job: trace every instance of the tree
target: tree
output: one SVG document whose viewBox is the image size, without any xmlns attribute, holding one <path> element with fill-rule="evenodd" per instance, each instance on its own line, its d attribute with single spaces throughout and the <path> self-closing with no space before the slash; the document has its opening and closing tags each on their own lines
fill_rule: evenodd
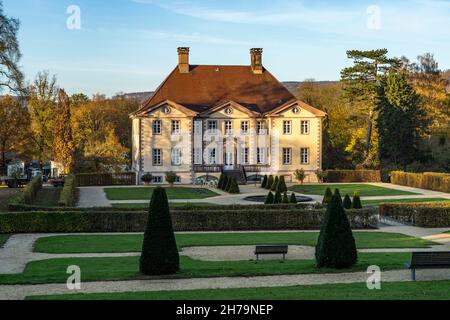
<svg viewBox="0 0 450 320">
<path fill-rule="evenodd" d="M 171 219 L 168 200 L 166 192 L 163 188 L 157 187 L 153 192 L 150 204 L 147 226 L 145 231 L 141 257 L 140 258 L 140 272 L 146 275 L 166 275 L 175 274 L 179 269 L 179 255 Z"/>
<path fill-rule="evenodd" d="M 282 200 L 283 205 L 284 204 L 289 204 L 290 202 L 287 192 L 284 192 Z"/>
<path fill-rule="evenodd" d="M 61 89 L 58 96 L 58 102 L 55 113 L 54 126 L 53 153 L 53 159 L 63 165 L 64 169 L 64 174 L 73 174 L 75 167 L 75 142 L 72 135 L 71 116 L 71 110 L 70 101 L 65 91 Z"/>
<path fill-rule="evenodd" d="M 279 179 L 276 190 L 279 191 L 282 193 L 287 192 L 288 189 L 287 188 L 285 181 L 285 177 L 283 176 L 282 175 Z"/>
<path fill-rule="evenodd" d="M 418 146 L 423 129 L 426 124 L 424 114 L 419 105 L 420 101 L 419 97 L 409 83 L 404 73 L 390 72 L 386 79 L 382 81 L 378 93 L 378 102 L 376 110 L 378 111 L 377 124 L 377 128 L 379 136 L 379 155 L 382 165 L 393 164 L 396 166 L 404 166 L 412 162 L 416 159 L 419 150 Z"/>
<path fill-rule="evenodd" d="M 173 187 L 173 186 L 176 181 L 178 177 L 176 173 L 171 171 L 166 173 L 166 178 L 167 184 L 168 182 L 170 186 Z"/>
<path fill-rule="evenodd" d="M 376 104 L 376 97 L 378 85 L 383 78 L 387 71 L 393 68 L 399 68 L 401 64 L 398 59 L 391 59 L 387 57 L 388 49 L 379 49 L 369 51 L 351 50 L 347 52 L 348 58 L 353 60 L 353 66 L 344 68 L 341 73 L 341 80 L 343 83 L 343 89 L 344 97 L 353 105 L 354 113 L 356 108 L 363 117 L 366 117 L 367 128 L 365 142 L 365 162 L 367 163 L 369 159 L 373 160 L 370 155 L 373 131 L 374 111 Z"/>
<path fill-rule="evenodd" d="M 351 209 L 352 207 L 352 202 L 350 196 L 347 194 L 346 194 L 343 201 L 343 205 L 344 209 Z"/>
<path fill-rule="evenodd" d="M 274 204 L 274 196 L 272 192 L 270 190 L 266 198 L 265 202 L 266 206 L 268 204 Z"/>
<path fill-rule="evenodd" d="M 23 80 L 23 75 L 18 66 L 21 56 L 17 35 L 20 24 L 19 20 L 13 18 L 9 18 L 4 14 L 2 1 L 0 1 L 0 90 L 5 89 L 20 95 L 24 95 Z"/>
<path fill-rule="evenodd" d="M 272 203 L 277 204 L 283 203 L 282 202 L 282 194 L 278 191 L 276 191 L 275 194 L 274 198 L 274 202 Z"/>
<path fill-rule="evenodd" d="M 231 181 L 231 183 L 230 187 L 228 191 L 231 194 L 239 194 L 240 192 L 239 186 L 237 181 L 234 177 Z"/>
<path fill-rule="evenodd" d="M 294 175 L 297 181 L 299 181 L 303 186 L 304 181 L 306 177 L 306 174 L 304 169 L 303 168 L 295 170 Z"/>
<path fill-rule="evenodd" d="M 270 175 L 267 182 L 266 188 L 267 190 L 271 190 L 272 186 L 274 182 L 274 178 L 273 175 Z"/>
<path fill-rule="evenodd" d="M 273 181 L 272 185 L 271 186 L 271 191 L 276 191 L 277 189 L 278 184 L 279 180 L 279 178 L 280 177 L 276 176 Z"/>
<path fill-rule="evenodd" d="M 223 173 L 221 173 L 217 186 L 220 189 L 224 188 L 223 187 L 225 176 L 225 174 Z"/>
<path fill-rule="evenodd" d="M 316 248 L 316 263 L 318 268 L 333 268 L 340 269 L 352 267 L 357 261 L 357 251 L 354 237 L 353 236 L 349 221 L 342 205 L 342 199 L 339 198 L 339 195 L 335 194 L 332 199 L 330 204 L 327 209 Z"/>
<path fill-rule="evenodd" d="M 295 193 L 292 193 L 290 199 L 290 203 L 295 204 L 297 204 L 298 203 Z"/>
<path fill-rule="evenodd" d="M 45 71 L 43 72 L 39 72 L 33 84 L 29 89 L 29 98 L 28 105 L 31 122 L 31 136 L 34 146 L 34 154 L 37 160 L 41 163 L 45 160 L 51 158 L 52 154 L 54 127 L 54 114 L 57 96 L 59 90 L 56 83 L 56 77 L 54 76 L 50 77 L 49 72 Z"/>
<path fill-rule="evenodd" d="M 329 204 L 331 200 L 333 195 L 331 189 L 329 188 L 327 188 L 325 192 L 325 193 L 322 203 L 323 205 L 327 205 Z"/>
<path fill-rule="evenodd" d="M 263 180 L 261 186 L 261 188 L 266 188 L 266 186 L 268 182 L 268 176 L 266 175 L 264 175 Z"/>
<path fill-rule="evenodd" d="M 359 193 L 357 192 L 355 192 L 353 196 L 352 209 L 361 209 L 363 208 L 362 205 Z"/>
<path fill-rule="evenodd" d="M 27 110 L 15 99 L 10 96 L 6 96 L 0 99 L 0 144 L 1 160 L 0 167 L 6 168 L 6 153 L 13 151 L 18 152 L 21 148 L 24 139 L 28 132 L 29 120 Z"/>
</svg>

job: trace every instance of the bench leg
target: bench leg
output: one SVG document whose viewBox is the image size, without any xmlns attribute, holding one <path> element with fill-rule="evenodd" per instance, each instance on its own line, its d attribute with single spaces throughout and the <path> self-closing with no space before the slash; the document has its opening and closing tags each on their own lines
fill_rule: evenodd
<svg viewBox="0 0 450 320">
<path fill-rule="evenodd" d="M 259 261 L 259 254 L 256 255 L 257 259 L 256 261 Z"/>
<path fill-rule="evenodd" d="M 411 279 L 412 281 L 416 281 L 416 271 L 413 267 L 413 269 L 411 269 Z"/>
</svg>

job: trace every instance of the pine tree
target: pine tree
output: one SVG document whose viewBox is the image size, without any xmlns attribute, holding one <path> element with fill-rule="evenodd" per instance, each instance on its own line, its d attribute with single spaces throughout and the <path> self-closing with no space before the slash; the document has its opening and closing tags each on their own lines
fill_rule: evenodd
<svg viewBox="0 0 450 320">
<path fill-rule="evenodd" d="M 276 191 L 274 199 L 274 204 L 278 204 L 282 203 L 282 194 L 278 191 Z"/>
<path fill-rule="evenodd" d="M 284 192 L 282 202 L 284 204 L 288 204 L 290 203 L 289 198 L 287 192 Z"/>
<path fill-rule="evenodd" d="M 362 209 L 362 205 L 359 193 L 357 192 L 355 192 L 353 198 L 352 209 Z"/>
<path fill-rule="evenodd" d="M 68 174 L 73 173 L 75 166 L 75 142 L 72 135 L 71 118 L 70 101 L 65 91 L 61 89 L 58 95 L 58 101 L 55 112 L 54 127 L 53 152 L 53 157 L 55 161 L 61 163 L 65 170 L 61 173 Z"/>
<path fill-rule="evenodd" d="M 265 174 L 262 182 L 261 187 L 262 188 L 266 188 L 267 182 L 268 184 L 268 176 L 266 175 Z"/>
<path fill-rule="evenodd" d="M 329 188 L 327 188 L 323 199 L 322 204 L 325 205 L 329 204 L 331 200 L 333 195 L 331 189 Z"/>
<path fill-rule="evenodd" d="M 342 199 L 340 199 L 338 195 L 334 195 L 327 209 L 316 248 L 316 262 L 318 268 L 334 268 L 339 269 L 352 267 L 357 261 L 357 251 L 355 242 L 349 222 L 342 205 Z"/>
<path fill-rule="evenodd" d="M 352 207 L 352 202 L 350 196 L 347 194 L 346 194 L 344 199 L 343 204 L 344 209 L 351 209 Z"/>
<path fill-rule="evenodd" d="M 231 181 L 231 184 L 228 192 L 231 194 L 239 194 L 240 192 L 239 186 L 236 179 L 234 177 Z"/>
<path fill-rule="evenodd" d="M 220 189 L 224 188 L 223 187 L 223 186 L 225 175 L 224 173 L 221 173 L 217 186 Z"/>
<path fill-rule="evenodd" d="M 292 193 L 290 199 L 290 203 L 295 204 L 297 204 L 298 203 L 295 193 Z"/>
<path fill-rule="evenodd" d="M 274 204 L 274 196 L 272 192 L 270 191 L 267 196 L 265 202 L 266 206 L 268 204 Z"/>
<path fill-rule="evenodd" d="M 268 190 L 271 190 L 271 188 L 274 182 L 274 179 L 273 175 L 270 175 L 268 179 L 267 184 L 265 188 Z"/>
<path fill-rule="evenodd" d="M 276 176 L 271 187 L 272 192 L 273 191 L 277 191 L 278 181 L 279 183 L 279 178 L 280 177 Z"/>
<path fill-rule="evenodd" d="M 166 275 L 175 274 L 179 269 L 179 255 L 171 220 L 167 195 L 165 190 L 158 186 L 153 192 L 150 204 L 147 226 L 145 231 L 141 257 L 140 260 L 140 272 L 146 275 Z"/>
<path fill-rule="evenodd" d="M 282 193 L 287 192 L 288 189 L 287 188 L 285 181 L 285 177 L 283 176 L 282 175 L 279 179 L 276 190 L 279 191 Z"/>
</svg>

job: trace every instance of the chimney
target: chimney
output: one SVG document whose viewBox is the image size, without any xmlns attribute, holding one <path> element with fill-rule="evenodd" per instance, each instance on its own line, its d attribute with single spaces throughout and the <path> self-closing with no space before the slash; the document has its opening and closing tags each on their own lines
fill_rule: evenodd
<svg viewBox="0 0 450 320">
<path fill-rule="evenodd" d="M 250 52 L 251 52 L 251 64 L 252 70 L 254 74 L 261 74 L 263 73 L 262 58 L 263 49 L 261 48 L 252 48 Z"/>
<path fill-rule="evenodd" d="M 189 54 L 190 48 L 188 47 L 179 47 L 178 50 L 178 65 L 180 73 L 189 73 Z"/>
</svg>

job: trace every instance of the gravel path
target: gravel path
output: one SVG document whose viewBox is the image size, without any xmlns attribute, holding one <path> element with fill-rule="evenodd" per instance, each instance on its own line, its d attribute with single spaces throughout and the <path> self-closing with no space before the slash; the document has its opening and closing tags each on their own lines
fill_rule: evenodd
<svg viewBox="0 0 450 320">
<path fill-rule="evenodd" d="M 79 198 L 77 206 L 81 208 L 102 207 L 111 207 L 111 202 L 107 198 L 105 193 L 103 187 L 80 187 L 79 190 Z"/>
<path fill-rule="evenodd" d="M 274 276 L 252 277 L 232 277 L 165 280 L 114 281 L 108 282 L 91 282 L 82 283 L 80 291 L 69 291 L 65 284 L 26 285 L 12 286 L 0 286 L 0 300 L 18 300 L 23 299 L 28 296 L 39 295 L 67 294 L 80 293 L 107 293 L 130 292 L 165 291 L 182 290 L 209 289 L 244 288 L 253 288 L 287 286 L 310 285 L 347 283 L 365 283 L 370 275 L 364 272 L 358 272 L 356 273 L 323 274 L 286 275 Z M 417 272 L 417 276 L 420 281 L 433 280 L 446 280 L 450 279 L 450 270 L 421 270 Z M 382 282 L 389 282 L 410 281 L 410 273 L 408 270 L 382 271 Z"/>
</svg>

